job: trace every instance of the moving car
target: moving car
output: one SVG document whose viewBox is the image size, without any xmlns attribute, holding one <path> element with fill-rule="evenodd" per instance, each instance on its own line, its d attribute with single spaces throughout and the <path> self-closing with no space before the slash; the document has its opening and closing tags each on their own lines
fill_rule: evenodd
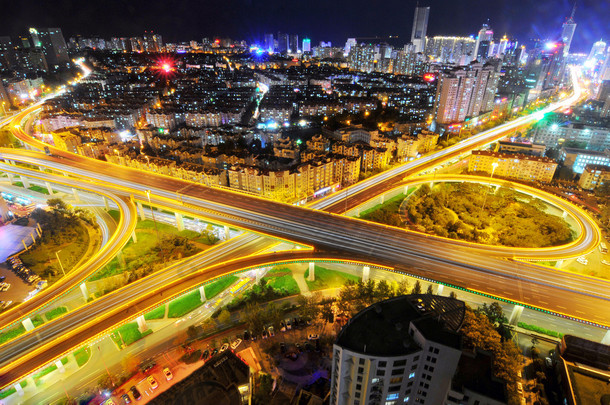
<svg viewBox="0 0 610 405">
<path fill-rule="evenodd" d="M 173 379 L 173 375 L 171 371 L 168 367 L 164 367 L 166 368 L 163 368 L 163 373 L 167 381 L 169 381 Z"/>
</svg>

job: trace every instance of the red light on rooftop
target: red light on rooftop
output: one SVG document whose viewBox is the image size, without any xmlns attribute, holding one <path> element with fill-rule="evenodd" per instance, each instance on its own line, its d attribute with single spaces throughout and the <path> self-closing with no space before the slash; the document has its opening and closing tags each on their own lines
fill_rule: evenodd
<svg viewBox="0 0 610 405">
<path fill-rule="evenodd" d="M 423 76 L 423 80 L 429 83 L 431 83 L 435 81 L 436 79 L 436 75 L 433 73 L 425 73 Z"/>
</svg>

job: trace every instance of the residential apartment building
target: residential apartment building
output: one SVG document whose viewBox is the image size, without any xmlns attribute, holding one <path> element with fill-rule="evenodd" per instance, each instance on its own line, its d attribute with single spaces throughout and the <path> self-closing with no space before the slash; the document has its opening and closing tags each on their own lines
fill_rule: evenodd
<svg viewBox="0 0 610 405">
<path fill-rule="evenodd" d="M 554 160 L 544 157 L 495 152 L 479 150 L 474 150 L 470 155 L 468 168 L 469 172 L 480 172 L 490 174 L 493 172 L 496 176 L 521 180 L 525 181 L 550 182 L 552 179 L 558 165 Z"/>
<path fill-rule="evenodd" d="M 562 148 L 560 154 L 560 160 L 563 161 L 564 166 L 570 167 L 574 173 L 579 174 L 583 173 L 584 170 L 587 165 L 597 165 L 610 166 L 610 151 L 598 151 L 574 148 Z"/>
<path fill-rule="evenodd" d="M 610 180 L 610 166 L 600 165 L 586 165 L 583 171 L 579 180 L 579 186 L 584 189 L 592 190 L 604 184 Z"/>
<path fill-rule="evenodd" d="M 544 121 L 538 124 L 534 133 L 534 142 L 544 144 L 548 147 L 555 147 L 560 146 L 567 141 L 573 141 L 583 143 L 586 149 L 603 150 L 610 148 L 610 128 L 598 127 L 572 123 L 565 125 Z"/>
</svg>

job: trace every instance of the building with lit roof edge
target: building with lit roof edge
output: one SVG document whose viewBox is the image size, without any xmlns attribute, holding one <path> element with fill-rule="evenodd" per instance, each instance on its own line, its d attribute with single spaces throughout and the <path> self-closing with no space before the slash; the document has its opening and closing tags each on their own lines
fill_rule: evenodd
<svg viewBox="0 0 610 405">
<path fill-rule="evenodd" d="M 466 308 L 464 302 L 452 298 L 428 294 L 415 294 L 393 298 L 374 304 L 355 315 L 340 332 L 333 348 L 333 359 L 330 400 L 330 405 L 356 405 L 441 404 L 474 403 L 478 400 L 493 405 L 506 403 L 503 383 L 490 377 L 488 372 L 486 376 L 476 375 L 477 384 L 467 381 L 471 374 L 457 370 L 464 361 L 482 361 L 491 364 L 491 359 L 484 355 L 462 354 L 462 339 L 458 332 L 462 325 Z M 478 386 L 494 388 L 490 390 L 478 390 Z M 479 384 L 479 380 L 489 382 Z"/>
<path fill-rule="evenodd" d="M 489 174 L 493 173 L 498 176 L 505 178 L 511 178 L 525 181 L 550 182 L 553 177 L 558 165 L 553 159 L 544 157 L 519 154 L 474 150 L 470 155 L 468 169 L 469 172 L 480 172 Z"/>
</svg>

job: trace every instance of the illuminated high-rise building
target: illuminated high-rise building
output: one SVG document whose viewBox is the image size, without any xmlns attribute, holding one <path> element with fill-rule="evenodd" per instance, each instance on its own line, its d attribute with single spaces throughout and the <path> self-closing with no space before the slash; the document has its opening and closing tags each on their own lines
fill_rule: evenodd
<svg viewBox="0 0 610 405">
<path fill-rule="evenodd" d="M 561 36 L 564 44 L 564 55 L 568 55 L 570 47 L 575 31 L 577 25 L 574 20 L 575 6 L 574 4 L 570 17 L 566 20 L 562 26 L 562 32 Z"/>
<path fill-rule="evenodd" d="M 426 39 L 425 55 L 433 61 L 443 63 L 462 64 L 461 61 L 468 63 L 473 59 L 475 44 L 475 40 L 470 37 L 453 37 L 435 36 Z"/>
<path fill-rule="evenodd" d="M 349 55 L 351 48 L 357 45 L 357 42 L 355 38 L 348 38 L 345 45 L 344 50 L 345 55 Z"/>
<path fill-rule="evenodd" d="M 289 47 L 288 52 L 291 53 L 298 53 L 299 49 L 299 40 L 298 35 L 294 34 L 289 36 Z"/>
<path fill-rule="evenodd" d="M 274 37 L 272 33 L 268 33 L 264 35 L 263 47 L 265 51 L 273 52 L 275 49 Z"/>
<path fill-rule="evenodd" d="M 308 52 L 307 53 L 311 52 L 311 40 L 308 38 L 304 38 L 302 44 L 302 52 L 304 53 Z"/>
<path fill-rule="evenodd" d="M 60 28 L 50 28 L 40 29 L 30 28 L 30 32 L 34 46 L 42 49 L 47 63 L 49 67 L 64 66 L 68 64 L 69 60 L 66 43 Z"/>
<path fill-rule="evenodd" d="M 607 45 L 604 41 L 600 39 L 600 40 L 594 43 L 587 59 L 590 60 L 597 60 L 595 61 L 603 60 L 605 57 L 606 49 Z"/>
<path fill-rule="evenodd" d="M 476 42 L 474 55 L 477 60 L 483 62 L 487 59 L 489 53 L 491 41 L 493 40 L 493 31 L 486 22 L 479 31 Z"/>
<path fill-rule="evenodd" d="M 416 53 L 424 52 L 427 29 L 428 21 L 429 17 L 430 7 L 419 7 L 419 6 L 415 8 L 415 11 L 412 30 L 411 41 L 414 44 Z"/>
<path fill-rule="evenodd" d="M 282 33 L 278 33 L 277 44 L 277 51 L 281 53 L 285 53 L 290 48 L 289 43 L 289 35 L 287 34 Z"/>
<path fill-rule="evenodd" d="M 6 36 L 0 36 L 0 70 L 5 69 L 9 69 L 15 66 L 16 61 L 15 52 L 15 47 L 10 37 Z"/>
</svg>

